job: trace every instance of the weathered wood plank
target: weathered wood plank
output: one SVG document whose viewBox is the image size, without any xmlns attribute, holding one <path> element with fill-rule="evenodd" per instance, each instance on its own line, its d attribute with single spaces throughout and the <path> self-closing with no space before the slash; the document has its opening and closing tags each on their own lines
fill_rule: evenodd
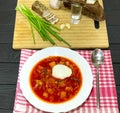
<svg viewBox="0 0 120 113">
<path fill-rule="evenodd" d="M 5 85 L 6 84 L 16 84 L 18 76 L 18 71 L 19 63 L 0 63 L 0 84 L 4 85 L 3 84 Z"/>
<path fill-rule="evenodd" d="M 120 44 L 120 26 L 109 26 L 107 27 L 108 29 L 108 34 L 110 45 L 116 44 Z"/>
<path fill-rule="evenodd" d="M 0 113 L 13 113 L 13 110 L 9 109 L 8 110 L 4 109 L 0 109 Z"/>
<path fill-rule="evenodd" d="M 7 0 L 3 1 L 5 0 L 0 0 L 0 10 L 8 10 L 13 9 L 13 11 L 17 3 L 17 0 L 11 0 L 13 1 L 9 0 Z"/>
<path fill-rule="evenodd" d="M 13 50 L 11 46 L 12 46 L 11 42 L 10 44 L 0 44 L 0 62 L 19 62 L 20 51 L 18 50 Z"/>
<path fill-rule="evenodd" d="M 14 105 L 15 91 L 16 90 L 15 85 L 0 85 L 0 109 L 7 109 L 5 110 L 9 109 L 12 110 Z M 1 111 L 1 113 L 2 113 L 2 112 Z"/>
<path fill-rule="evenodd" d="M 120 10 L 120 0 L 103 0 L 105 11 L 112 10 Z"/>
<path fill-rule="evenodd" d="M 112 58 L 113 63 L 120 63 L 120 44 L 118 45 L 111 45 L 110 47 Z"/>
<path fill-rule="evenodd" d="M 5 11 L 7 10 L 3 11 L 0 10 L 0 16 L 1 14 L 0 19 L 0 24 L 13 24 L 15 21 L 15 11 L 13 10 L 9 10 Z"/>
<path fill-rule="evenodd" d="M 0 32 L 13 32 L 14 27 L 14 23 L 12 24 L 0 24 Z"/>
<path fill-rule="evenodd" d="M 0 32 L 0 43 L 12 43 L 13 37 L 13 32 Z"/>
<path fill-rule="evenodd" d="M 119 110 L 120 112 L 120 86 L 117 86 L 116 90 L 117 89 L 118 102 Z"/>
<path fill-rule="evenodd" d="M 106 14 L 106 18 L 107 26 L 116 26 L 120 25 L 120 10 L 109 10 L 111 11 L 107 11 Z"/>
<path fill-rule="evenodd" d="M 113 63 L 114 73 L 115 80 L 116 86 L 120 86 L 120 63 L 118 64 Z"/>
</svg>

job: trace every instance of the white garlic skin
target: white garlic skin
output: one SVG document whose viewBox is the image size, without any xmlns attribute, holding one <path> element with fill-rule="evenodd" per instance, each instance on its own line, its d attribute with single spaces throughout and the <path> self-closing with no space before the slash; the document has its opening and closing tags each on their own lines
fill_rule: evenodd
<svg viewBox="0 0 120 113">
<path fill-rule="evenodd" d="M 62 4 L 62 1 L 60 0 L 50 0 L 49 3 L 50 3 L 50 7 L 54 9 L 60 9 Z"/>
</svg>

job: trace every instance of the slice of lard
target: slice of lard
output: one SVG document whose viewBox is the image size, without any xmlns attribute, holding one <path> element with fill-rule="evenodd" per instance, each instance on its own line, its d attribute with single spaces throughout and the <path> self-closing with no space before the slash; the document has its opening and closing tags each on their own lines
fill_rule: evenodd
<svg viewBox="0 0 120 113">
<path fill-rule="evenodd" d="M 58 64 L 56 65 L 52 68 L 52 76 L 56 78 L 63 79 L 67 78 L 65 77 L 70 77 L 72 73 L 71 67 L 70 69 L 68 66 L 62 64 Z"/>
<path fill-rule="evenodd" d="M 93 4 L 97 1 L 95 0 L 87 0 L 86 3 L 91 4 Z"/>
</svg>

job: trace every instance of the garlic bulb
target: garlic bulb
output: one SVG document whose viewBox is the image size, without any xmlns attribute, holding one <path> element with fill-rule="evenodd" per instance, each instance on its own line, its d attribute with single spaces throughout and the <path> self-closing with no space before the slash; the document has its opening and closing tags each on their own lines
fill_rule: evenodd
<svg viewBox="0 0 120 113">
<path fill-rule="evenodd" d="M 62 0 L 50 0 L 50 7 L 54 9 L 59 9 L 60 8 L 62 4 Z"/>
</svg>

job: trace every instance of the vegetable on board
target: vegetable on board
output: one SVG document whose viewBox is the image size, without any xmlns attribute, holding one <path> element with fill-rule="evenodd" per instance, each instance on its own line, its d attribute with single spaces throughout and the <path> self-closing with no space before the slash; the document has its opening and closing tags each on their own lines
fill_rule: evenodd
<svg viewBox="0 0 120 113">
<path fill-rule="evenodd" d="M 66 44 L 70 47 L 72 46 L 59 35 L 60 29 L 54 25 L 49 22 L 48 22 L 42 18 L 38 15 L 25 5 L 18 5 L 16 8 L 17 12 L 18 11 L 24 15 L 24 16 L 28 21 L 31 27 L 32 35 L 34 43 L 35 43 L 35 37 L 34 33 L 33 28 L 38 32 L 41 37 L 43 41 L 49 41 L 51 44 L 56 45 L 57 45 L 55 41 L 51 38 L 51 35 L 57 39 L 57 40 L 61 41 Z"/>
</svg>

